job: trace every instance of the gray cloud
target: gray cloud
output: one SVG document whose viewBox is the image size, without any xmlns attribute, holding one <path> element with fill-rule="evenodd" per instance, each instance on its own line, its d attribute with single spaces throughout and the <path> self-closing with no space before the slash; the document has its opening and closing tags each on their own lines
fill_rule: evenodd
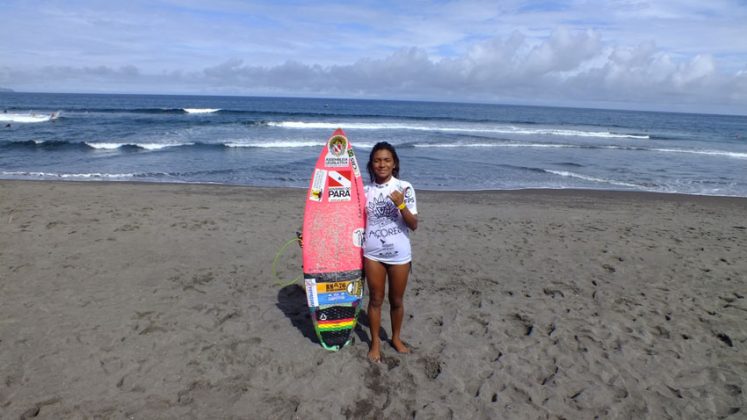
<svg viewBox="0 0 747 420">
<path fill-rule="evenodd" d="M 447 100 L 588 106 L 604 106 L 681 111 L 739 112 L 747 108 L 747 67 L 731 74 L 720 69 L 718 59 L 708 53 L 683 58 L 661 50 L 651 41 L 635 46 L 616 45 L 605 41 L 599 31 L 558 28 L 544 41 L 538 42 L 518 31 L 505 36 L 474 43 L 461 54 L 447 58 L 435 56 L 422 48 L 403 48 L 381 57 L 361 58 L 349 64 L 326 65 L 290 60 L 274 65 L 261 65 L 238 57 L 198 70 L 171 70 L 148 72 L 133 65 L 113 66 L 47 66 L 22 70 L 0 67 L 0 86 L 41 91 L 87 91 L 309 96 Z"/>
</svg>

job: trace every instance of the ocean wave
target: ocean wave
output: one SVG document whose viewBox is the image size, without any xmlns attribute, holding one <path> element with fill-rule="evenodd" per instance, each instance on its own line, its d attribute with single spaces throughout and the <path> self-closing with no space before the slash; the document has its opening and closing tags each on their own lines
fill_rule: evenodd
<svg viewBox="0 0 747 420">
<path fill-rule="evenodd" d="M 436 125 L 425 125 L 394 123 L 344 123 L 316 122 L 290 121 L 283 121 L 279 122 L 268 122 L 267 126 L 292 129 L 335 129 L 340 128 L 362 130 L 400 130 L 465 133 L 485 133 L 531 135 L 562 136 L 607 138 L 649 139 L 649 135 L 618 133 L 603 131 L 587 131 L 566 129 L 544 128 L 526 128 L 510 126 L 476 127 Z"/>
<path fill-rule="evenodd" d="M 648 186 L 615 180 L 589 176 L 568 171 L 561 171 L 545 169 L 544 172 L 558 176 L 578 179 L 590 182 L 607 184 L 642 190 L 651 190 Z"/>
<path fill-rule="evenodd" d="M 205 114 L 214 113 L 222 110 L 218 108 L 183 108 L 183 111 L 189 114 Z"/>
<path fill-rule="evenodd" d="M 550 148 L 563 148 L 605 150 L 636 151 L 666 153 L 680 153 L 741 159 L 747 159 L 747 153 L 716 150 L 683 149 L 667 148 L 656 148 L 636 146 L 601 145 L 548 143 L 500 143 L 502 142 L 488 143 L 484 142 L 478 143 L 457 142 L 455 143 L 415 143 L 411 147 L 420 148 Z"/>
<path fill-rule="evenodd" d="M 92 113 L 115 114 L 175 114 L 173 115 L 188 114 L 191 110 L 195 113 L 200 113 L 200 111 L 206 112 L 209 110 L 213 112 L 219 112 L 223 111 L 219 109 L 197 108 L 179 108 L 166 107 L 162 108 L 81 108 L 69 111 L 71 112 Z"/>
<path fill-rule="evenodd" d="M 98 150 L 102 151 L 125 150 L 143 150 L 154 151 L 172 147 L 190 146 L 196 143 L 176 143 L 172 144 L 164 143 L 132 143 L 124 142 L 120 143 L 114 142 L 73 142 L 61 140 L 35 141 L 33 140 L 23 141 L 10 142 L 3 144 L 0 147 L 8 149 L 33 149 L 56 150 L 87 150 L 91 151 Z"/>
<path fill-rule="evenodd" d="M 124 109 L 115 109 L 92 109 L 89 111 L 94 112 L 121 113 L 132 113 L 155 114 L 185 114 L 184 108 L 146 108 Z"/>
<path fill-rule="evenodd" d="M 105 179 L 109 180 L 124 179 L 129 179 L 141 176 L 149 176 L 145 174 L 125 173 L 63 173 L 45 172 L 23 171 L 3 171 L 2 174 L 4 176 L 38 178 L 43 178 L 47 179 L 51 178 L 70 179 Z"/>
<path fill-rule="evenodd" d="M 237 140 L 220 143 L 188 142 L 178 143 L 146 143 L 124 142 L 79 142 L 57 141 L 30 141 L 19 141 L 0 144 L 0 148 L 15 149 L 71 150 L 108 151 L 125 151 L 129 150 L 156 151 L 173 148 L 219 149 L 224 148 L 250 148 L 273 149 L 290 149 L 316 147 L 324 146 L 325 141 L 309 140 L 280 140 L 246 141 Z M 360 143 L 355 145 L 356 148 L 373 148 L 373 143 Z"/>
<path fill-rule="evenodd" d="M 252 141 L 244 142 L 236 141 L 234 142 L 223 143 L 226 147 L 235 148 L 293 148 L 316 147 L 320 147 L 326 143 L 322 141 Z"/>
<path fill-rule="evenodd" d="M 104 151 L 158 151 L 175 148 L 194 148 L 209 149 L 232 148 L 291 149 L 320 147 L 324 145 L 325 141 L 306 139 L 290 140 L 280 139 L 278 140 L 236 140 L 217 143 L 191 142 L 160 143 L 154 142 L 141 143 L 124 141 L 120 142 L 97 142 L 93 141 L 83 142 L 76 142 L 60 140 L 37 141 L 31 140 L 0 143 L 0 149 L 41 149 L 49 151 L 59 150 Z M 489 142 L 477 142 L 473 143 L 459 141 L 440 143 L 402 143 L 395 145 L 402 149 L 418 148 L 452 149 L 465 148 L 520 148 L 553 149 L 608 150 L 642 152 L 689 154 L 718 158 L 747 159 L 747 153 L 718 150 L 709 150 L 666 148 L 656 148 L 640 146 L 602 145 L 583 144 L 516 142 L 505 141 Z M 375 144 L 368 142 L 355 142 L 355 149 L 370 149 Z"/>
<path fill-rule="evenodd" d="M 84 143 L 72 142 L 61 140 L 54 140 L 40 141 L 29 140 L 25 141 L 17 141 L 0 144 L 0 149 L 31 149 L 54 150 L 81 150 L 90 149 L 90 147 Z"/>
<path fill-rule="evenodd" d="M 499 147 L 514 148 L 512 147 L 520 148 L 524 147 L 529 148 L 584 148 L 584 146 L 564 144 L 547 144 L 525 143 L 440 143 L 442 144 L 434 143 L 415 143 L 412 147 L 421 148 L 486 148 Z"/>
<path fill-rule="evenodd" d="M 31 113 L 9 113 L 5 112 L 0 114 L 0 123 L 20 123 L 24 124 L 29 123 L 39 123 L 53 121 L 59 118 L 62 112 L 58 111 L 47 114 Z"/>
<path fill-rule="evenodd" d="M 80 113 L 87 114 L 91 113 L 112 114 L 171 114 L 175 115 L 194 114 L 228 113 L 251 114 L 266 114 L 253 111 L 226 110 L 219 108 L 189 108 L 166 107 L 162 108 L 74 108 L 63 110 L 67 113 Z M 62 111 L 50 112 L 39 111 L 41 112 L 28 112 L 4 113 L 0 114 L 0 121 L 8 121 L 12 118 L 20 118 L 15 122 L 34 122 L 53 120 L 60 116 Z M 34 118 L 27 118 L 30 116 Z"/>
<path fill-rule="evenodd" d="M 747 159 L 747 153 L 737 152 L 733 152 L 714 150 L 696 150 L 682 149 L 660 148 L 654 148 L 649 150 L 653 151 L 667 153 L 682 153 L 702 155 L 711 156 L 720 156 L 739 159 Z"/>
<path fill-rule="evenodd" d="M 85 142 L 84 144 L 93 149 L 100 150 L 136 149 L 140 149 L 152 151 L 162 150 L 162 149 L 174 147 L 189 146 L 194 145 L 194 143 L 172 143 L 168 144 L 158 143 L 111 143 Z"/>
</svg>

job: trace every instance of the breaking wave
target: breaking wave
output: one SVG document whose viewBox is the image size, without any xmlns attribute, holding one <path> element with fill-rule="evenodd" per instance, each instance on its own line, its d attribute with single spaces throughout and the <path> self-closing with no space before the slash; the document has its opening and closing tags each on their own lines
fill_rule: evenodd
<svg viewBox="0 0 747 420">
<path fill-rule="evenodd" d="M 316 122 L 288 121 L 280 122 L 267 122 L 267 126 L 291 129 L 321 129 L 332 130 L 342 127 L 346 129 L 369 130 L 405 130 L 456 133 L 481 133 L 504 134 L 584 137 L 609 138 L 649 139 L 649 135 L 619 133 L 604 131 L 588 131 L 568 129 L 546 128 L 535 128 L 519 127 L 507 125 L 477 127 L 473 126 L 445 125 L 432 125 L 401 123 L 366 123 L 352 122 L 344 123 Z"/>
</svg>

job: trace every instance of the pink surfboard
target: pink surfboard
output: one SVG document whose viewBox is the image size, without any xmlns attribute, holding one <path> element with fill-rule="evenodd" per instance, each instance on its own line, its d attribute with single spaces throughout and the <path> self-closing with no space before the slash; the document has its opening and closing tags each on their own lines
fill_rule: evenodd
<svg viewBox="0 0 747 420">
<path fill-rule="evenodd" d="M 365 197 L 360 167 L 352 147 L 342 129 L 337 129 L 323 147 L 314 169 L 306 196 L 303 229 L 303 269 L 307 300 L 316 334 L 325 349 L 336 351 L 346 345 L 356 324 L 363 293 L 363 267 L 362 246 L 365 229 Z"/>
</svg>

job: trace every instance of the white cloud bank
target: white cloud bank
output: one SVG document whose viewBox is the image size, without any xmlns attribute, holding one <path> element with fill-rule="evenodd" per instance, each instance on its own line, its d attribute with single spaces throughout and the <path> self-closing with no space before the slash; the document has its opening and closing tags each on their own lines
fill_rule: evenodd
<svg viewBox="0 0 747 420">
<path fill-rule="evenodd" d="M 317 0 L 313 2 L 274 0 L 217 0 L 209 2 L 192 0 L 132 0 L 125 2 L 42 0 L 5 0 L 0 15 L 0 86 L 21 91 L 151 93 L 310 96 L 440 100 L 628 108 L 747 114 L 747 4 L 742 0 L 551 0 L 538 2 L 521 0 L 372 1 Z"/>
<path fill-rule="evenodd" d="M 557 29 L 543 42 L 535 42 L 516 30 L 508 36 L 475 43 L 462 54 L 451 58 L 433 57 L 421 48 L 404 48 L 380 58 L 363 58 L 349 64 L 323 65 L 290 60 L 278 65 L 261 66 L 236 58 L 195 71 L 145 72 L 132 65 L 115 68 L 104 66 L 91 67 L 51 66 L 21 71 L 0 65 L 0 86 L 39 91 L 84 91 L 311 96 L 444 100 L 635 108 L 680 111 L 726 112 L 747 113 L 747 67 L 733 74 L 719 71 L 717 60 L 706 53 L 683 59 L 660 50 L 651 41 L 635 46 L 618 46 L 605 42 L 599 32 Z"/>
</svg>

